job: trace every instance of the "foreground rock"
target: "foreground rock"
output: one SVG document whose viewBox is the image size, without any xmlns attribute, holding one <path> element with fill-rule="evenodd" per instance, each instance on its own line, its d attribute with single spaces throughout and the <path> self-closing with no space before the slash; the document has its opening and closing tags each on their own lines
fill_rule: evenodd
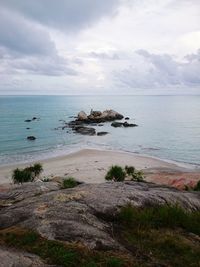
<svg viewBox="0 0 200 267">
<path fill-rule="evenodd" d="M 0 250 L 0 266 L 3 267 L 48 267 L 52 266 L 53 267 L 52 265 L 48 265 L 46 264 L 37 256 L 26 252 L 18 251 L 14 249 L 1 247 Z"/>
<path fill-rule="evenodd" d="M 116 183 L 92 184 L 83 184 L 76 187 L 77 188 L 60 190 L 53 182 L 39 183 L 28 183 L 5 190 L 0 195 L 0 200 L 4 203 L 0 211 L 0 228 L 3 229 L 14 226 L 31 229 L 36 231 L 44 237 L 51 239 L 73 242 L 80 242 L 92 249 L 124 249 L 113 236 L 112 229 L 111 219 L 118 213 L 120 208 L 128 203 L 130 203 L 135 206 L 143 207 L 158 204 L 178 204 L 184 208 L 190 210 L 200 210 L 200 197 L 199 193 L 184 192 L 164 186 L 160 186 L 150 183 L 138 183 L 134 182 Z"/>
</svg>

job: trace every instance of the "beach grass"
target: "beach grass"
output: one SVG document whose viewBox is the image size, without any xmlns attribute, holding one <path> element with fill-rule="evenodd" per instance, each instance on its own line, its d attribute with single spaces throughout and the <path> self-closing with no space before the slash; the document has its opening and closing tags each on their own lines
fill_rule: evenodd
<svg viewBox="0 0 200 267">
<path fill-rule="evenodd" d="M 118 237 L 120 241 L 125 247 L 131 251 L 134 258 L 137 257 L 138 263 L 142 266 L 175 266 L 179 267 L 186 266 L 200 266 L 200 248 L 199 244 L 200 228 L 200 211 L 186 211 L 178 206 L 165 205 L 152 207 L 140 208 L 133 207 L 131 204 L 128 204 L 122 208 L 118 216 L 115 229 L 115 233 Z"/>
</svg>

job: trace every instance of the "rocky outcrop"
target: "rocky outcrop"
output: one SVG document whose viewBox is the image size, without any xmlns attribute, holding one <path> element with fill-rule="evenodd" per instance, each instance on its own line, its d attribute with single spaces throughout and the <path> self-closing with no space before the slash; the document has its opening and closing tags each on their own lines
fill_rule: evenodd
<svg viewBox="0 0 200 267">
<path fill-rule="evenodd" d="M 88 115 L 83 111 L 79 112 L 78 115 L 77 121 L 83 121 L 89 123 L 95 122 L 96 123 L 104 122 L 109 121 L 119 120 L 123 119 L 124 116 L 121 114 L 113 110 L 106 110 L 102 112 L 100 111 L 95 111 L 91 110 L 90 114 Z"/>
<path fill-rule="evenodd" d="M 68 127 L 72 129 L 75 132 L 85 135 L 94 135 L 96 134 L 96 130 L 95 129 L 91 127 L 87 127 L 87 125 L 94 126 L 103 126 L 102 122 L 105 122 L 117 120 L 120 120 L 124 117 L 121 114 L 113 110 L 106 110 L 102 112 L 100 111 L 95 111 L 91 110 L 90 114 L 88 115 L 83 111 L 81 111 L 79 112 L 76 120 L 73 120 L 63 126 L 62 129 L 64 129 Z M 108 133 L 106 132 L 102 132 L 104 131 L 100 132 L 96 135 L 102 136 Z"/>
<path fill-rule="evenodd" d="M 29 183 L 9 188 L 0 194 L 0 199 L 4 204 L 0 211 L 0 228 L 3 229 L 14 226 L 31 229 L 36 231 L 44 237 L 51 239 L 74 242 L 73 241 L 82 243 L 90 248 L 113 249 L 124 249 L 114 237 L 112 233 L 112 219 L 119 211 L 121 207 L 129 203 L 135 206 L 142 207 L 160 204 L 178 204 L 188 210 L 200 210 L 200 196 L 198 192 L 187 192 L 179 191 L 173 188 L 142 182 L 127 182 L 121 183 L 112 182 L 100 184 L 82 184 L 72 189 L 66 189 L 60 190 L 53 182 L 45 182 Z"/>
</svg>

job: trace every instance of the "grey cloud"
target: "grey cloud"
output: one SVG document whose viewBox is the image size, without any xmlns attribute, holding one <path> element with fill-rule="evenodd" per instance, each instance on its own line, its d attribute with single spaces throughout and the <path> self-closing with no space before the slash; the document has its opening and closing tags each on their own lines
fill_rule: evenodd
<svg viewBox="0 0 200 267">
<path fill-rule="evenodd" d="M 195 53 L 186 55 L 185 58 L 187 60 L 190 62 L 195 61 L 199 62 L 200 60 L 200 49 L 198 49 L 196 55 Z"/>
<path fill-rule="evenodd" d="M 8 50 L 17 56 L 17 54 L 29 54 L 33 55 L 34 54 L 38 55 L 45 54 L 56 53 L 56 49 L 54 44 L 51 39 L 48 33 L 40 27 L 34 24 L 32 24 L 28 21 L 19 16 L 14 13 L 1 9 L 0 12 L 0 46 Z"/>
<path fill-rule="evenodd" d="M 89 57 L 96 58 L 104 60 L 104 59 L 113 60 L 119 60 L 120 58 L 119 54 L 117 53 L 103 53 L 91 52 L 89 55 Z"/>
<path fill-rule="evenodd" d="M 152 54 L 147 51 L 143 50 L 136 51 L 136 55 L 139 55 L 144 61 L 141 65 L 134 64 L 130 62 L 129 66 L 119 71 L 114 71 L 114 76 L 115 80 L 125 86 L 132 88 L 162 88 L 178 86 L 182 86 L 186 87 L 193 86 L 200 86 L 200 50 L 195 54 L 185 56 L 186 62 L 180 62 L 174 59 L 173 56 L 166 54 Z"/>
<path fill-rule="evenodd" d="M 69 62 L 60 56 L 58 54 L 54 43 L 51 39 L 49 33 L 45 29 L 40 26 L 25 19 L 17 14 L 7 10 L 1 8 L 0 13 L 0 74 L 21 74 L 25 73 L 51 76 L 72 75 L 76 75 L 76 72 L 69 66 Z"/>
<path fill-rule="evenodd" d="M 103 16 L 110 13 L 115 11 L 119 4 L 121 0 L 100 0 L 102 1 L 96 0 L 58 0 L 60 1 L 52 0 L 35 0 L 31 1 L 23 0 L 0 0 L 0 5 L 17 12 L 24 16 L 41 23 L 52 27 L 70 30 L 74 30 L 83 27 L 88 26 L 92 22 L 97 20 Z"/>
<path fill-rule="evenodd" d="M 26 74 L 39 75 L 54 76 L 77 75 L 77 73 L 74 69 L 70 67 L 70 64 L 63 59 L 57 56 L 49 57 L 42 56 L 40 57 L 34 57 L 14 58 L 3 60 L 1 62 L 0 73 L 3 74 Z"/>
</svg>

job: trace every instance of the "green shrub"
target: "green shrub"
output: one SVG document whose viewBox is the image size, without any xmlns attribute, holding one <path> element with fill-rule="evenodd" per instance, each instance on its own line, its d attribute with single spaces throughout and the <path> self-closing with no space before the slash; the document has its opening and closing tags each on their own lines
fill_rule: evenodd
<svg viewBox="0 0 200 267">
<path fill-rule="evenodd" d="M 21 183 L 34 181 L 32 180 L 34 179 L 31 172 L 27 170 L 23 169 L 18 169 L 18 168 L 14 170 L 12 175 L 12 179 L 14 183 Z"/>
<path fill-rule="evenodd" d="M 142 171 L 139 171 L 135 170 L 133 174 L 132 172 L 132 179 L 130 180 L 140 182 L 144 181 L 144 175 Z"/>
<path fill-rule="evenodd" d="M 39 176 L 43 169 L 41 164 L 39 163 L 37 163 L 32 166 L 27 167 L 23 169 L 20 169 L 18 168 L 13 171 L 12 178 L 13 182 L 16 183 L 33 182 L 35 178 Z"/>
<path fill-rule="evenodd" d="M 113 166 L 112 166 L 107 173 L 105 177 L 106 180 L 113 180 L 118 182 L 123 181 L 124 181 L 126 174 L 122 167 L 121 167 L 117 165 Z"/>
<path fill-rule="evenodd" d="M 135 171 L 135 167 L 131 166 L 127 166 L 126 164 L 125 168 L 125 172 L 126 170 L 127 175 L 132 175 Z"/>
<path fill-rule="evenodd" d="M 63 180 L 62 184 L 62 188 L 66 189 L 67 188 L 71 188 L 76 187 L 79 183 L 72 177 L 68 177 L 68 178 Z"/>
<path fill-rule="evenodd" d="M 199 180 L 194 188 L 194 191 L 200 191 L 200 180 Z"/>
<path fill-rule="evenodd" d="M 33 165 L 25 168 L 24 170 L 28 171 L 32 173 L 34 177 L 38 177 L 43 170 L 43 168 L 41 164 L 40 163 L 36 163 Z"/>
<path fill-rule="evenodd" d="M 132 181 L 142 182 L 144 179 L 144 175 L 142 171 L 139 171 L 134 168 L 136 167 L 131 166 L 127 166 L 126 164 L 125 169 L 126 173 L 128 176 L 132 176 L 132 180 L 131 178 Z"/>
</svg>

